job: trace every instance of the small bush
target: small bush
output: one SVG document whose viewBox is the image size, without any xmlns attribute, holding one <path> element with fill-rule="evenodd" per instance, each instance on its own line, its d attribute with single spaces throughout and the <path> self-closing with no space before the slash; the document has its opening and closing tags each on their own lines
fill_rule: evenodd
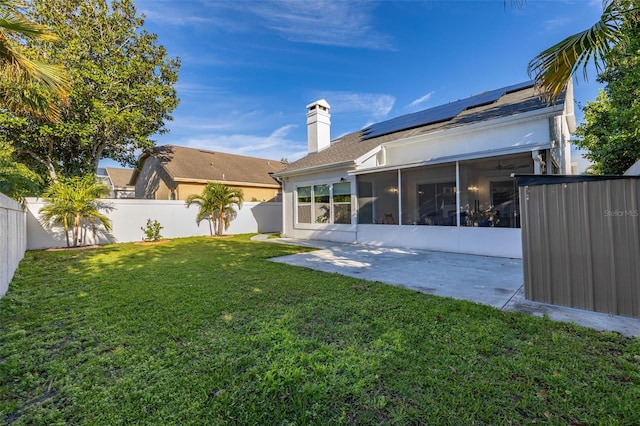
<svg viewBox="0 0 640 426">
<path fill-rule="evenodd" d="M 143 238 L 144 241 L 157 241 L 161 239 L 160 230 L 163 228 L 157 220 L 148 219 L 147 222 L 146 227 L 141 227 L 141 229 L 145 235 Z"/>
</svg>

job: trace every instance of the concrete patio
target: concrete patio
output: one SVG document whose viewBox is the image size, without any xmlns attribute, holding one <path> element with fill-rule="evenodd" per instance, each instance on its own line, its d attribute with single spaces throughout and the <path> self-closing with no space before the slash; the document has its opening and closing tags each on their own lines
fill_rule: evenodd
<svg viewBox="0 0 640 426">
<path fill-rule="evenodd" d="M 517 311 L 539 316 L 547 315 L 550 319 L 566 322 L 571 322 L 598 330 L 614 331 L 630 337 L 640 337 L 640 320 L 529 301 L 524 298 L 522 260 L 396 248 L 389 248 L 344 244 L 314 240 L 297 240 L 285 238 L 268 238 L 264 235 L 258 235 L 255 240 L 312 247 L 320 250 L 270 259 L 272 261 L 396 285 L 434 295 L 472 301 L 507 311 Z"/>
</svg>

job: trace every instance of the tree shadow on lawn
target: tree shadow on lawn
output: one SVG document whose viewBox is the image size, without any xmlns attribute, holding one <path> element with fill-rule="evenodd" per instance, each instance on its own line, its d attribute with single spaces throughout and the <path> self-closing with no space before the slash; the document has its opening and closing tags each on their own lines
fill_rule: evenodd
<svg viewBox="0 0 640 426">
<path fill-rule="evenodd" d="M 631 423 L 640 417 L 636 402 L 640 395 L 640 341 L 515 313 L 504 313 L 486 306 L 427 295 L 387 285 L 264 261 L 269 258 L 307 250 L 297 247 L 250 242 L 243 237 L 219 240 L 200 238 L 175 240 L 159 246 L 116 245 L 85 252 L 29 252 L 6 299 L 0 300 L 0 322 L 4 328 L 0 341 L 0 388 L 6 396 L 0 400 L 0 420 L 26 422 L 35 421 L 85 423 L 281 423 L 287 421 L 309 424 L 441 423 L 443 418 L 453 423 L 555 422 L 592 424 L 610 420 Z"/>
</svg>

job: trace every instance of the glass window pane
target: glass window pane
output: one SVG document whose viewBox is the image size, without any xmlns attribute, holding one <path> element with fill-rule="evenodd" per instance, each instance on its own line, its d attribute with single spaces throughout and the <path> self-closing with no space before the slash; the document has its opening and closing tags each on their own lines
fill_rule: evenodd
<svg viewBox="0 0 640 426">
<path fill-rule="evenodd" d="M 533 162 L 530 153 L 519 154 L 465 161 L 460 163 L 460 190 L 461 210 L 465 217 L 461 222 L 462 226 L 505 227 L 520 227 L 518 196 L 517 189 L 514 184 L 514 180 L 510 177 L 511 173 L 534 173 Z"/>
<path fill-rule="evenodd" d="M 318 203 L 314 203 L 315 219 L 315 223 L 329 223 L 330 213 L 330 203 Z"/>
<path fill-rule="evenodd" d="M 333 199 L 334 203 L 346 203 L 351 201 L 351 184 L 347 182 L 345 183 L 337 183 L 333 185 Z"/>
<path fill-rule="evenodd" d="M 401 171 L 402 185 L 402 209 L 403 215 L 402 224 L 420 225 L 457 226 L 456 211 L 456 183 L 455 164 L 450 163 L 445 165 L 425 166 Z"/>
<path fill-rule="evenodd" d="M 334 207 L 334 224 L 351 224 L 351 203 L 345 203 L 343 204 L 334 204 L 333 209 Z"/>
<path fill-rule="evenodd" d="M 298 187 L 298 202 L 301 203 L 310 203 L 311 201 L 311 189 L 310 185 L 305 187 Z"/>
<path fill-rule="evenodd" d="M 299 205 L 298 208 L 298 223 L 311 223 L 311 206 L 312 205 L 309 204 L 305 205 Z"/>
<path fill-rule="evenodd" d="M 315 223 L 329 223 L 330 219 L 330 192 L 328 183 L 321 185 L 314 185 L 313 189 L 314 207 L 314 213 Z"/>
<path fill-rule="evenodd" d="M 399 220 L 398 213 L 398 186 L 397 171 L 384 172 L 361 175 L 357 176 L 358 200 L 358 223 L 363 224 L 397 224 Z"/>
<path fill-rule="evenodd" d="M 329 194 L 329 186 L 328 184 L 324 184 L 322 185 L 314 185 L 314 196 L 318 197 L 319 196 L 328 196 Z"/>
<path fill-rule="evenodd" d="M 350 195 L 351 193 L 351 183 L 349 182 L 345 182 L 341 183 L 337 183 L 333 185 L 333 190 L 334 196 L 339 195 Z"/>
<path fill-rule="evenodd" d="M 297 198 L 298 208 L 297 206 L 298 219 L 298 223 L 311 223 L 311 186 L 306 186 L 304 187 L 298 187 L 297 191 L 298 193 Z"/>
</svg>

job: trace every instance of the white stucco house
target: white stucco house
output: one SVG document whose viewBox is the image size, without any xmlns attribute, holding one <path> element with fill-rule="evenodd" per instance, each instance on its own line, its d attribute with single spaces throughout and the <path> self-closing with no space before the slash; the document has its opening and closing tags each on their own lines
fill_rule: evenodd
<svg viewBox="0 0 640 426">
<path fill-rule="evenodd" d="M 314 239 L 394 247 L 402 247 L 516 258 L 522 258 L 518 192 L 512 174 L 571 174 L 570 136 L 575 129 L 574 104 L 571 84 L 555 105 L 548 105 L 535 94 L 532 81 L 491 91 L 422 111 L 394 118 L 332 140 L 330 136 L 330 106 L 324 99 L 307 105 L 308 154 L 275 174 L 283 183 L 283 236 L 298 239 Z"/>
</svg>

